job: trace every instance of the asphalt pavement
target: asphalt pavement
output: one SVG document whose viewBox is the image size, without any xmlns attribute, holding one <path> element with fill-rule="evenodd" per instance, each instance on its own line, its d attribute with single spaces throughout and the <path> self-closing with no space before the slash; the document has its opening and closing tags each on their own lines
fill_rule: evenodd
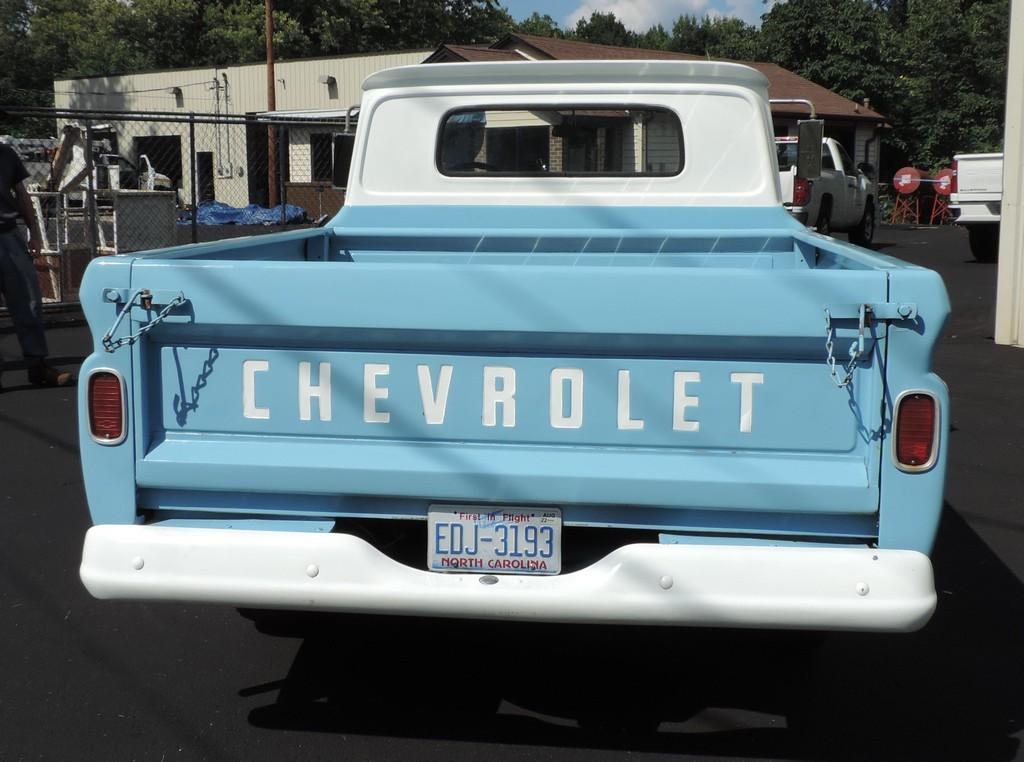
<svg viewBox="0 0 1024 762">
<path fill-rule="evenodd" d="M 945 513 L 933 558 L 939 595 L 938 611 L 926 629 L 912 635 L 816 634 L 614 627 L 590 627 L 351 616 L 288 617 L 255 625 L 232 608 L 94 601 L 76 575 L 88 519 L 78 461 L 75 390 L 31 388 L 17 364 L 3 374 L 0 398 L 0 760 L 317 760 L 470 759 L 597 760 L 626 758 L 1010 760 L 1024 758 L 1024 497 L 1024 351 L 992 343 L 996 266 L 974 262 L 961 229 L 881 228 L 875 248 L 939 271 L 946 280 L 954 310 L 934 363 L 951 388 L 952 424 Z M 72 370 L 91 349 L 87 330 L 71 321 L 49 329 L 54 361 Z M 17 358 L 15 336 L 0 320 L 0 353 Z"/>
</svg>

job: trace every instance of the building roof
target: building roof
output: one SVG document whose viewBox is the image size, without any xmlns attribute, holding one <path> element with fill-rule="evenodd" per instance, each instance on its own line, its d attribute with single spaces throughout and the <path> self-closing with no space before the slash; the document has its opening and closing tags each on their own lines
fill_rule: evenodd
<svg viewBox="0 0 1024 762">
<path fill-rule="evenodd" d="M 800 98 L 810 100 L 814 105 L 819 116 L 855 120 L 885 121 L 885 117 L 872 109 L 840 95 L 775 64 L 760 62 L 745 62 L 750 66 L 757 69 L 769 79 L 769 98 Z M 775 114 L 790 114 L 794 116 L 806 116 L 807 110 L 799 105 L 775 104 L 771 107 Z"/>
<path fill-rule="evenodd" d="M 706 60 L 704 56 L 693 55 L 679 52 L 605 45 L 587 42 L 531 35 L 511 33 L 494 44 L 493 48 L 504 49 L 531 48 L 543 57 L 562 60 Z"/>
<path fill-rule="evenodd" d="M 438 63 L 454 61 L 480 62 L 485 61 L 521 61 L 526 59 L 513 50 L 496 49 L 485 46 L 444 45 L 424 61 L 424 63 Z M 442 50 L 452 55 L 445 60 L 435 60 L 437 53 Z"/>
<path fill-rule="evenodd" d="M 434 85 L 553 83 L 576 82 L 580 83 L 603 82 L 639 83 L 721 82 L 753 88 L 765 88 L 767 79 L 755 69 L 736 63 L 698 59 L 689 61 L 603 60 L 468 62 L 457 67 L 441 63 L 407 66 L 383 70 L 368 77 L 363 84 L 364 90 L 391 87 Z"/>
<path fill-rule="evenodd" d="M 475 46 L 441 45 L 424 63 L 434 63 L 500 60 L 524 60 L 528 58 L 543 60 L 646 60 L 704 61 L 704 57 L 681 52 L 601 45 L 587 42 L 514 33 L 510 33 L 486 49 Z M 769 97 L 780 99 L 806 99 L 812 102 L 818 115 L 826 119 L 884 122 L 886 117 L 866 106 L 857 103 L 775 64 L 760 62 L 738 62 L 758 70 L 767 78 Z M 796 104 L 772 104 L 772 111 L 776 116 L 799 117 L 809 115 L 806 107 Z M 496 53 L 505 57 L 487 57 Z"/>
</svg>

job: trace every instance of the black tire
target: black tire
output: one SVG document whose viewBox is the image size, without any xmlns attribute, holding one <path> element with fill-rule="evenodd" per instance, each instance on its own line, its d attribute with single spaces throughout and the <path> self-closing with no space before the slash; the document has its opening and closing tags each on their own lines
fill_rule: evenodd
<svg viewBox="0 0 1024 762">
<path fill-rule="evenodd" d="M 850 242 L 860 246 L 867 247 L 872 243 L 875 231 L 875 214 L 873 201 L 869 200 L 865 208 L 862 218 L 856 227 L 849 232 L 848 237 Z"/>
<path fill-rule="evenodd" d="M 831 236 L 831 220 L 830 216 L 831 210 L 831 198 L 824 198 L 821 203 L 818 218 L 815 224 L 815 230 L 822 235 Z"/>
<path fill-rule="evenodd" d="M 998 253 L 1000 224 L 967 225 L 971 251 L 975 259 L 980 262 L 989 263 L 997 261 Z"/>
</svg>

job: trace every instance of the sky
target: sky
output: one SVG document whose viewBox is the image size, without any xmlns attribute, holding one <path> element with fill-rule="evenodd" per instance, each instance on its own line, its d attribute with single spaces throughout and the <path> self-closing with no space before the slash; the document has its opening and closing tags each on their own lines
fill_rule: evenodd
<svg viewBox="0 0 1024 762">
<path fill-rule="evenodd" d="M 535 11 L 542 15 L 548 14 L 563 28 L 573 28 L 579 18 L 588 18 L 593 11 L 612 12 L 629 29 L 640 33 L 660 22 L 669 32 L 677 16 L 686 14 L 702 17 L 706 15 L 719 16 L 735 16 L 751 24 L 760 25 L 760 16 L 768 10 L 768 6 L 761 0 L 499 0 L 516 20 L 523 20 Z"/>
</svg>

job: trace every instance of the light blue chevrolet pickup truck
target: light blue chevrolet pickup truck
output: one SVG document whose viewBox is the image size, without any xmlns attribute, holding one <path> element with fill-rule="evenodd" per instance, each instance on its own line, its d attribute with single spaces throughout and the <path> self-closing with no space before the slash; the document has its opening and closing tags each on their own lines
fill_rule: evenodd
<svg viewBox="0 0 1024 762">
<path fill-rule="evenodd" d="M 96 344 L 80 375 L 81 456 L 93 525 L 85 539 L 80 577 L 98 598 L 212 602 L 247 607 L 554 621 L 909 632 L 926 624 L 936 603 L 930 554 L 942 506 L 949 396 L 929 362 L 950 305 L 936 273 L 805 230 L 782 209 L 766 80 L 753 69 L 728 63 L 633 61 L 427 65 L 383 71 L 366 80 L 344 208 L 326 227 L 95 260 L 80 293 Z"/>
</svg>

